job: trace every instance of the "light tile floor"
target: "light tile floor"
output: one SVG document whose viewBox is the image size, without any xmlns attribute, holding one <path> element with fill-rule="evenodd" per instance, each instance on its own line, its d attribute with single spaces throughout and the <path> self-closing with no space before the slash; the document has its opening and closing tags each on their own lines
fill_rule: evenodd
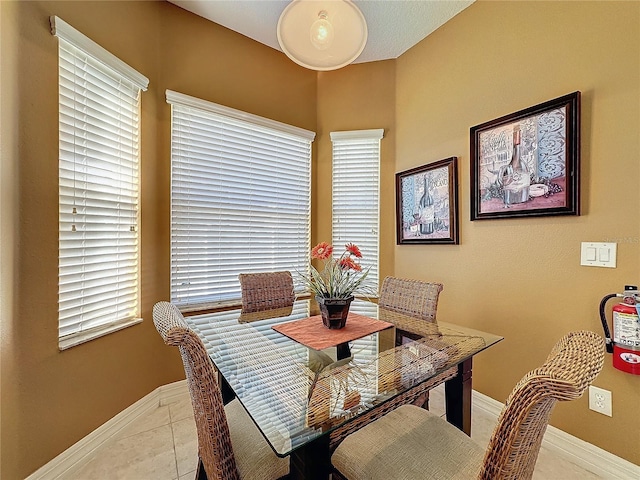
<svg viewBox="0 0 640 480">
<path fill-rule="evenodd" d="M 175 480 L 194 479 L 197 462 L 197 441 L 195 425 L 189 397 L 187 393 L 180 400 L 157 409 L 132 423 L 103 445 L 91 456 L 90 460 L 66 475 L 64 479 L 83 480 L 144 480 L 148 479 L 161 480 Z M 540 453 L 533 480 L 588 480 L 601 478 L 600 477 L 558 456 L 543 447 Z M 497 420 L 480 409 L 472 409 L 472 438 L 484 447 L 487 443 Z M 430 410 L 440 414 L 444 412 L 444 399 L 443 388 L 435 388 L 430 395 Z"/>
</svg>

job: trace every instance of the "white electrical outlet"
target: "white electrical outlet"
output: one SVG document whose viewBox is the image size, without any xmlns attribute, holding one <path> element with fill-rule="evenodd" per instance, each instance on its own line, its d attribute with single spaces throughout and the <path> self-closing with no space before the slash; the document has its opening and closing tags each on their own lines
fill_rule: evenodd
<svg viewBox="0 0 640 480">
<path fill-rule="evenodd" d="M 589 386 L 589 408 L 595 411 L 611 417 L 612 415 L 612 395 L 611 391 L 606 390 L 593 386 Z"/>
</svg>

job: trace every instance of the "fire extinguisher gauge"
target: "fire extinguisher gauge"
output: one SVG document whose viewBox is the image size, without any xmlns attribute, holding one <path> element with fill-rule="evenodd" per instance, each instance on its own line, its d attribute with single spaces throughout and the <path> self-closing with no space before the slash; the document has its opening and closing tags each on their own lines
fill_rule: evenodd
<svg viewBox="0 0 640 480">
<path fill-rule="evenodd" d="M 638 297 L 638 290 L 637 286 L 633 285 L 625 285 L 623 297 L 623 303 L 630 305 L 635 305 L 640 300 Z"/>
</svg>

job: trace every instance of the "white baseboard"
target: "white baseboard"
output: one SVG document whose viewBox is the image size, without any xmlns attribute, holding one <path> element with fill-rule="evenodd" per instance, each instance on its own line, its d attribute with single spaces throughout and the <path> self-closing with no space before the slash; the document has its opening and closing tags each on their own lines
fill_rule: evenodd
<svg viewBox="0 0 640 480">
<path fill-rule="evenodd" d="M 180 381 L 158 387 L 156 390 L 158 391 L 159 403 L 160 406 L 164 406 L 177 401 L 185 397 L 184 396 L 189 394 L 188 385 L 186 380 L 182 380 Z"/>
<path fill-rule="evenodd" d="M 605 479 L 618 480 L 635 480 L 640 479 L 640 466 L 634 464 L 552 426 L 548 426 L 543 441 L 543 446 L 571 462 Z M 473 402 L 474 408 L 478 408 L 497 418 L 503 407 L 503 403 L 473 390 Z"/>
<path fill-rule="evenodd" d="M 186 380 L 176 382 L 159 387 L 112 418 L 72 446 L 30 475 L 26 480 L 53 480 L 65 478 L 69 478 L 70 473 L 83 465 L 90 459 L 93 452 L 125 427 L 141 416 L 151 412 L 159 406 L 165 405 L 174 401 L 188 393 Z"/>
<path fill-rule="evenodd" d="M 159 406 L 166 405 L 184 397 L 188 392 L 186 381 L 184 380 L 159 387 L 102 425 L 29 476 L 26 480 L 59 480 L 68 476 L 87 462 L 94 451 L 125 427 L 141 416 L 152 411 Z M 640 467 L 554 427 L 549 425 L 543 441 L 543 446 L 569 461 L 606 479 L 617 480 L 636 480 L 640 478 Z M 504 404 L 473 390 L 473 400 L 474 408 L 482 409 L 488 414 L 497 418 Z"/>
</svg>

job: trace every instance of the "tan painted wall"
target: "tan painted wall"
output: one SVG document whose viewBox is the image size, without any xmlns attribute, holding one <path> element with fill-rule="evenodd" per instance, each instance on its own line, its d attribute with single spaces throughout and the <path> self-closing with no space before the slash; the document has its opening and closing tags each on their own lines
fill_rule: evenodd
<svg viewBox="0 0 640 480">
<path fill-rule="evenodd" d="M 640 284 L 640 221 L 638 217 L 640 165 L 640 2 L 476 2 L 397 60 L 396 171 L 400 171 L 451 156 L 459 157 L 460 246 L 395 246 L 396 275 L 444 282 L 438 317 L 503 335 L 506 340 L 478 356 L 474 363 L 474 388 L 502 402 L 514 384 L 527 371 L 542 362 L 557 339 L 569 330 L 586 329 L 601 332 L 597 310 L 600 299 L 607 293 L 621 291 L 625 283 Z M 470 221 L 469 127 L 578 90 L 582 91 L 582 216 Z M 605 368 L 594 384 L 613 392 L 613 418 L 590 411 L 586 396 L 575 402 L 558 405 L 551 421 L 556 427 L 640 465 L 640 377 L 613 370 L 609 354 Z M 580 267 L 579 253 L 581 241 L 618 241 L 617 269 Z"/>
<path fill-rule="evenodd" d="M 177 351 L 163 345 L 150 319 L 152 305 L 169 296 L 169 109 L 164 93 L 167 88 L 312 130 L 316 127 L 316 73 L 295 66 L 282 54 L 165 2 L 1 2 L 0 6 L 1 46 L 2 221 L 1 390 L 1 440 L 0 477 L 7 480 L 23 478 L 158 386 L 185 378 Z M 57 15 L 151 79 L 149 90 L 142 95 L 141 176 L 141 292 L 143 323 L 62 352 L 57 347 L 57 181 L 58 153 L 57 40 L 49 31 L 49 15 Z"/>
<path fill-rule="evenodd" d="M 639 4 L 635 2 L 477 3 L 397 60 L 353 66 L 316 75 L 291 63 L 281 54 L 163 2 L 1 2 L 0 6 L 1 66 L 0 70 L 2 202 L 1 239 L 1 440 L 0 478 L 22 478 L 154 388 L 183 377 L 177 355 L 162 344 L 151 323 L 150 310 L 155 301 L 168 298 L 169 110 L 163 95 L 168 88 L 319 132 L 314 151 L 313 241 L 330 239 L 330 131 L 383 128 L 381 179 L 381 273 L 418 278 L 438 278 L 445 283 L 439 316 L 505 335 L 505 342 L 476 357 L 475 388 L 502 401 L 523 372 L 541 362 L 556 339 L 570 329 L 584 328 L 598 331 L 597 303 L 605 293 L 618 291 L 624 283 L 638 282 L 640 228 L 635 211 L 640 203 L 637 190 L 640 119 Z M 61 353 L 57 349 L 57 78 L 57 42 L 48 31 L 48 16 L 55 13 L 152 79 L 149 91 L 143 94 L 142 177 L 142 300 L 145 323 Z M 469 127 L 575 90 L 583 91 L 582 216 L 469 222 Z M 453 155 L 460 157 L 460 246 L 395 246 L 394 173 Z M 608 365 L 595 384 L 613 391 L 613 419 L 587 411 L 586 399 L 559 406 L 553 419 L 554 425 L 638 464 L 638 409 L 640 378 L 616 372 Z M 578 267 L 579 241 L 602 241 L 620 239 L 617 270 Z"/>
<path fill-rule="evenodd" d="M 395 206 L 394 179 L 396 138 L 395 125 L 395 60 L 383 61 L 352 65 L 336 71 L 318 73 L 318 122 L 316 142 L 317 158 L 314 164 L 314 197 L 312 214 L 314 229 L 313 242 L 331 241 L 331 185 L 332 145 L 329 132 L 335 131 L 377 129 L 384 129 L 384 136 L 381 142 L 380 191 L 380 262 L 379 269 L 380 279 L 393 273 L 393 249 L 395 242 L 394 211 Z"/>
</svg>

